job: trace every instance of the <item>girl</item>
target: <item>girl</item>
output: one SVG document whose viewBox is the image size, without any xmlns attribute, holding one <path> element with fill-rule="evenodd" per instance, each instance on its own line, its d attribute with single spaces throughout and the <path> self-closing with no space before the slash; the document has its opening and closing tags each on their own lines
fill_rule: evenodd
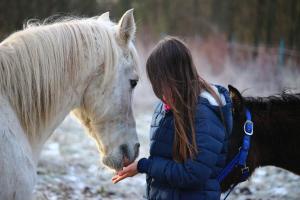
<svg viewBox="0 0 300 200">
<path fill-rule="evenodd" d="M 188 200 L 215 200 L 220 199 L 220 186 L 216 178 L 219 173 L 225 164 L 227 149 L 227 140 L 232 127 L 232 122 L 231 103 L 228 91 L 224 88 L 220 86 L 209 85 L 205 80 L 198 75 L 189 50 L 183 42 L 176 38 L 172 37 L 167 37 L 157 44 L 147 61 L 146 66 L 147 74 L 155 94 L 161 101 L 155 110 L 151 126 L 150 157 L 141 159 L 129 165 L 112 178 L 112 182 L 116 183 L 125 178 L 134 176 L 138 173 L 147 173 L 147 198 L 151 200 L 177 200 L 181 199 Z"/>
</svg>

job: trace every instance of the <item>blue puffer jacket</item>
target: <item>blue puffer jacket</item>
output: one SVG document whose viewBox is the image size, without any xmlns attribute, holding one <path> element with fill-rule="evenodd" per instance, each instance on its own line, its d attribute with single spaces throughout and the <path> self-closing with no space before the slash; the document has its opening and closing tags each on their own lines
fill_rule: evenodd
<svg viewBox="0 0 300 200">
<path fill-rule="evenodd" d="M 196 140 L 199 152 L 195 159 L 189 159 L 183 163 L 178 163 L 172 159 L 172 152 L 174 133 L 174 128 L 173 115 L 171 111 L 165 111 L 162 102 L 158 105 L 154 113 L 151 128 L 151 138 L 150 155 L 149 159 L 143 158 L 138 161 L 138 172 L 147 174 L 147 198 L 151 200 L 216 200 L 220 199 L 220 186 L 216 178 L 220 171 L 225 165 L 227 150 L 228 139 L 232 128 L 232 106 L 228 91 L 224 87 L 218 86 L 214 86 L 215 90 L 219 93 L 224 105 L 221 108 L 224 118 L 224 124 L 220 113 L 220 107 L 216 105 L 215 101 L 209 93 L 205 92 L 199 96 L 198 101 L 195 121 L 196 135 Z"/>
</svg>

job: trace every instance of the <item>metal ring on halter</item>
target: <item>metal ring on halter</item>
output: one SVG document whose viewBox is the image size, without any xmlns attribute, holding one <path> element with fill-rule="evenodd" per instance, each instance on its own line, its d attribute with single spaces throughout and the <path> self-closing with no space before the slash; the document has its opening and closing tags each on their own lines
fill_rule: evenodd
<svg viewBox="0 0 300 200">
<path fill-rule="evenodd" d="M 244 124 L 244 130 L 245 134 L 250 136 L 253 135 L 253 122 L 250 120 L 246 120 L 246 122 Z M 251 128 L 251 132 L 247 132 L 246 127 L 247 124 L 250 124 Z"/>
<path fill-rule="evenodd" d="M 241 168 L 242 175 L 243 174 L 246 172 L 248 173 L 249 171 L 249 167 L 245 165 L 245 166 Z"/>
</svg>

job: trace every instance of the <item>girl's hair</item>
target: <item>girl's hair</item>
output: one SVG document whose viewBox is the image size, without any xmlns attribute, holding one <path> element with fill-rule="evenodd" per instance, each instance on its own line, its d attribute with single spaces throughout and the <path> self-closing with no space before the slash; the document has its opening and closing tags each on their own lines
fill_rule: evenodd
<svg viewBox="0 0 300 200">
<path fill-rule="evenodd" d="M 198 152 L 195 135 L 195 116 L 198 97 L 203 90 L 208 91 L 217 101 L 221 106 L 220 99 L 207 82 L 198 75 L 197 71 L 192 59 L 191 53 L 185 44 L 177 38 L 173 37 L 166 37 L 159 42 L 154 49 L 147 60 L 146 67 L 147 74 L 152 86 L 153 90 L 157 97 L 170 106 L 174 116 L 175 134 L 173 146 L 173 159 L 179 162 L 182 162 L 189 158 L 194 158 Z"/>
</svg>

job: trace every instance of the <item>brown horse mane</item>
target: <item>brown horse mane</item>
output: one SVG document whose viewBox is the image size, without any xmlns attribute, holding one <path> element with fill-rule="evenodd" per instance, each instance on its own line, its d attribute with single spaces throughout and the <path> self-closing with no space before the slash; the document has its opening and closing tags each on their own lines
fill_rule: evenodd
<svg viewBox="0 0 300 200">
<path fill-rule="evenodd" d="M 285 90 L 280 94 L 274 95 L 266 97 L 244 97 L 246 105 L 251 106 L 256 106 L 257 108 L 261 108 L 272 109 L 270 108 L 274 106 L 278 107 L 285 106 L 291 107 L 298 106 L 300 107 L 300 93 L 294 93 L 296 94 L 291 93 L 287 90 Z"/>
</svg>

